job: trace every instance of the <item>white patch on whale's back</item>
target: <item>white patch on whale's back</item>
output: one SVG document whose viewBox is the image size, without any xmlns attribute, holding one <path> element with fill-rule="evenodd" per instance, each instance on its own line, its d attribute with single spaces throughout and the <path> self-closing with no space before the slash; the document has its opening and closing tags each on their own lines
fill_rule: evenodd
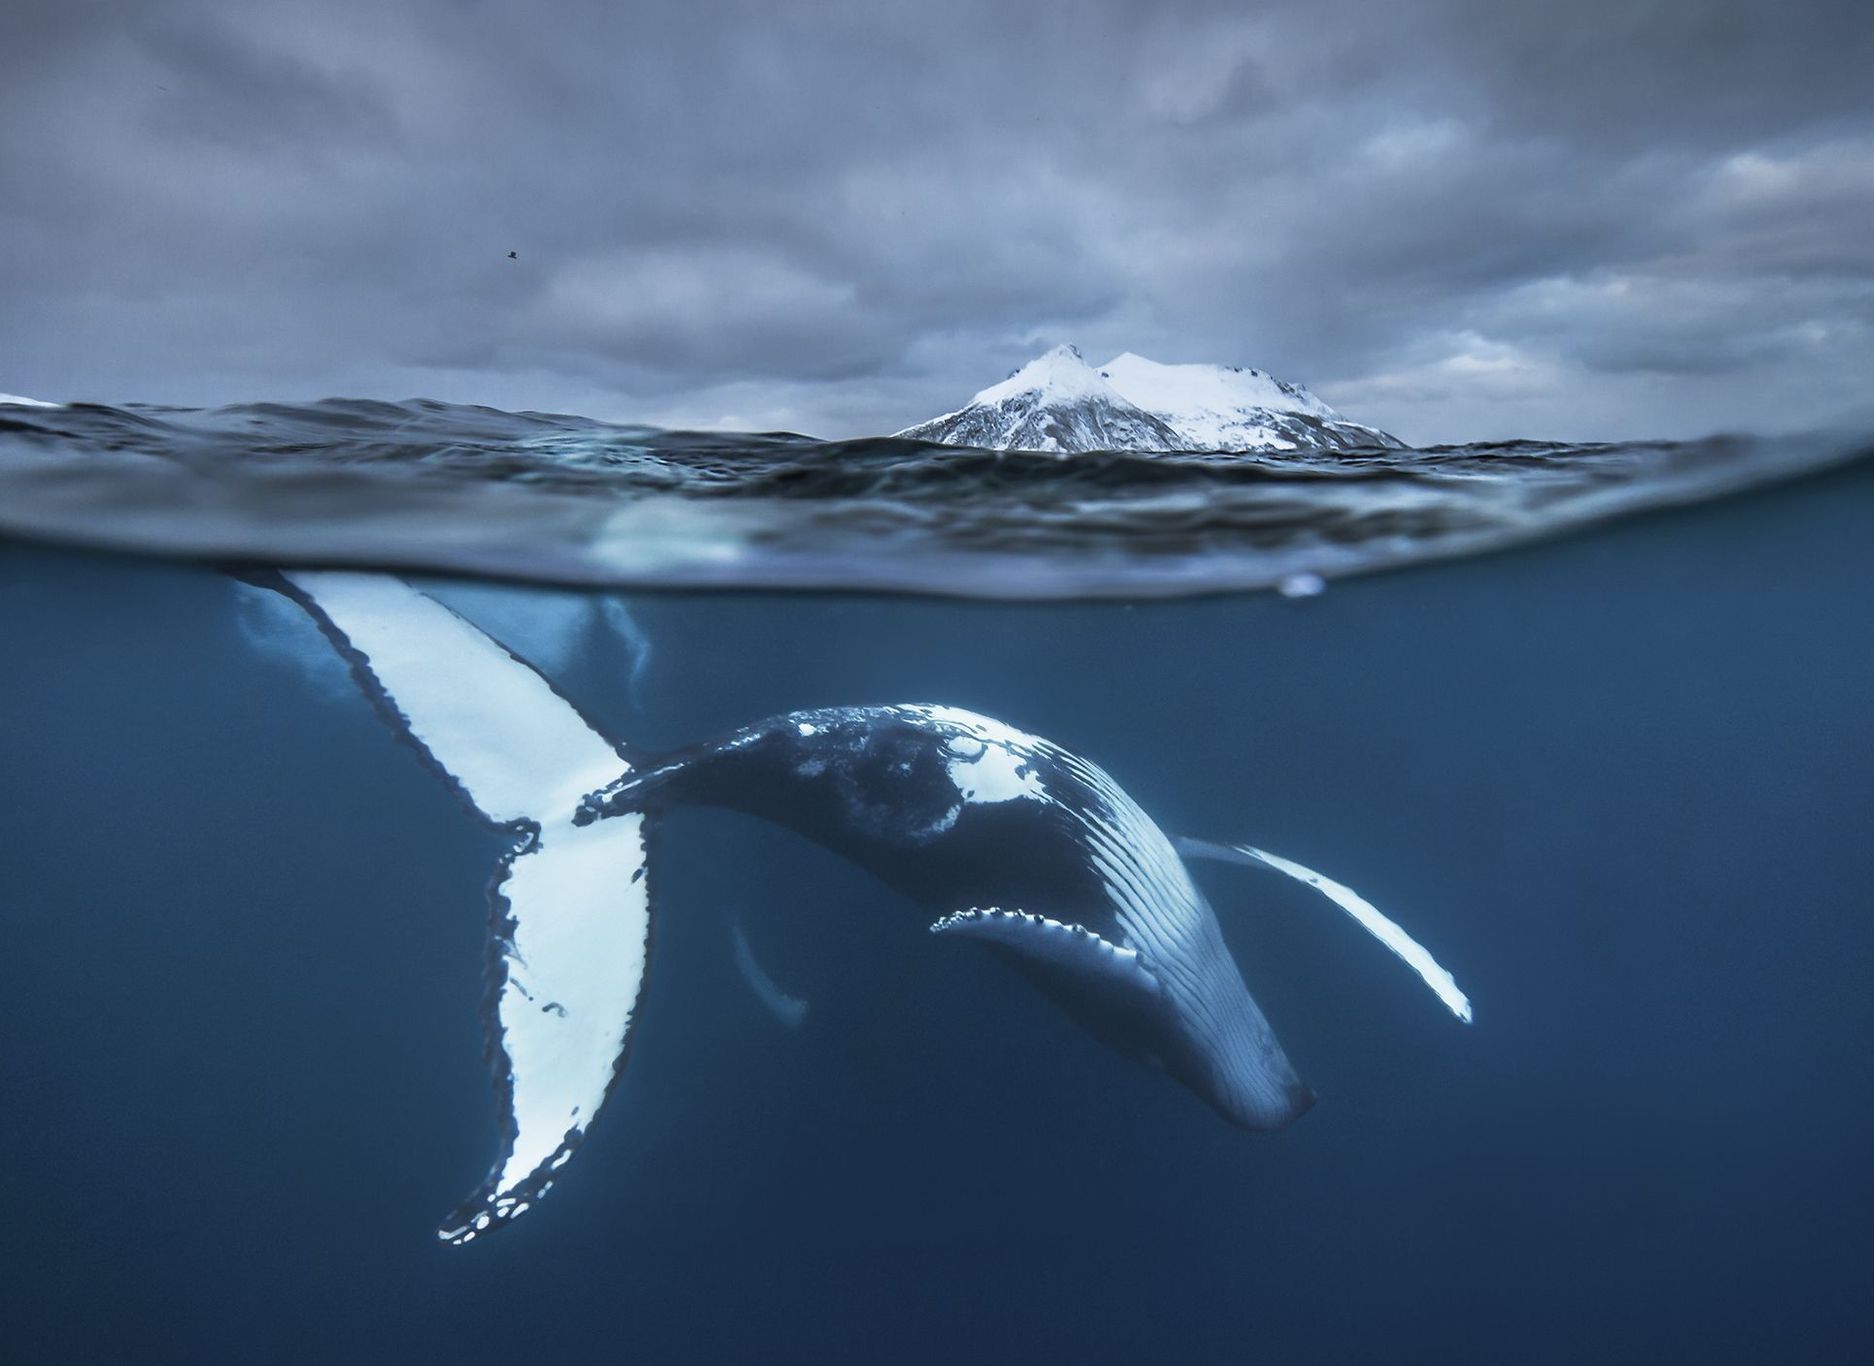
<svg viewBox="0 0 1874 1366">
<path fill-rule="evenodd" d="M 1048 797 L 1037 762 L 1045 741 L 990 718 L 955 707 L 915 704 L 896 709 L 936 724 L 946 734 L 947 772 L 965 803 L 996 803 L 1025 798 L 1044 800 Z"/>
<path fill-rule="evenodd" d="M 893 710 L 917 716 L 970 735 L 987 743 L 994 743 L 1010 748 L 1033 751 L 1047 744 L 1036 736 L 989 717 L 960 708 L 938 704 L 902 704 Z"/>
<path fill-rule="evenodd" d="M 1044 799 L 1046 790 L 1034 765 L 1018 752 L 1000 744 L 976 742 L 963 737 L 953 737 L 946 746 L 949 753 L 948 772 L 965 802 L 997 803 L 1023 798 Z"/>
</svg>

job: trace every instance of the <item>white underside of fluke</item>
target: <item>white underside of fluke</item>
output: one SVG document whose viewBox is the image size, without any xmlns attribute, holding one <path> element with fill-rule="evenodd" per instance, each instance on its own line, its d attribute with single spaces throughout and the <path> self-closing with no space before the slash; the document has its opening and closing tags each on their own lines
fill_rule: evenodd
<svg viewBox="0 0 1874 1366">
<path fill-rule="evenodd" d="M 627 767 L 623 759 L 541 675 L 445 606 L 391 575 L 372 573 L 291 571 L 285 575 L 363 659 L 386 704 L 403 728 L 460 787 L 471 806 L 498 824 L 522 819 L 541 824 L 570 818 L 581 797 L 615 780 Z"/>
<path fill-rule="evenodd" d="M 629 770 L 625 761 L 545 679 L 441 604 L 391 575 L 295 571 L 285 575 L 306 607 L 342 640 L 382 711 L 448 775 L 471 806 L 491 821 L 513 826 L 520 844 L 494 889 L 494 1009 L 490 1029 L 500 1087 L 509 1106 L 505 1147 L 484 1187 L 437 1231 L 442 1240 L 461 1243 L 528 1209 L 549 1186 L 602 1105 L 625 1049 L 646 973 L 650 925 L 644 817 L 629 813 L 577 827 L 571 820 L 581 798 Z"/>
</svg>

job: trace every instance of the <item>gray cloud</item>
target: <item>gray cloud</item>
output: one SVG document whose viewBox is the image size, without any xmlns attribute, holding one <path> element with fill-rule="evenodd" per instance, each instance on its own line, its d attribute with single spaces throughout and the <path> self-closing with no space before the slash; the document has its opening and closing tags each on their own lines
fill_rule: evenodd
<svg viewBox="0 0 1874 1366">
<path fill-rule="evenodd" d="M 1477 0 L 1285 0 L 1271 4 L 654 4 L 174 0 L 161 6 L 14 0 L 0 74 L 0 388 L 43 396 L 207 402 L 334 393 L 432 396 L 688 425 L 783 426 L 835 436 L 888 429 L 948 408 L 1048 343 L 1255 364 L 1310 384 L 1354 415 L 1423 441 L 1524 434 L 1610 438 L 1866 418 L 1874 336 L 1874 110 L 1865 93 L 1874 15 L 1862 1 L 1505 4 Z"/>
</svg>

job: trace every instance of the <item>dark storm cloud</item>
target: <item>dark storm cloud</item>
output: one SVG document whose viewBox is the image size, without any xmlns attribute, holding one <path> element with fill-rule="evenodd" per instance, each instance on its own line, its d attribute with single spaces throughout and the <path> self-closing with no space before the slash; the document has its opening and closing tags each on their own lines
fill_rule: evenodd
<svg viewBox="0 0 1874 1366">
<path fill-rule="evenodd" d="M 242 34 L 220 27 L 166 24 L 160 21 L 140 23 L 134 34 L 143 54 L 171 79 L 157 88 L 169 97 L 151 104 L 148 127 L 159 137 L 211 146 L 219 142 L 249 153 L 293 154 L 309 128 L 319 129 L 319 145 L 340 147 L 392 136 L 396 124 L 386 92 L 355 71 L 325 71 Z"/>
<path fill-rule="evenodd" d="M 1866 3 L 1679 3 L 1284 0 L 1281 4 L 490 4 L 170 0 L 162 5 L 15 2 L 0 58 L 0 388 L 46 396 L 219 401 L 240 397 L 410 393 L 673 422 L 792 427 L 832 434 L 891 428 L 949 407 L 1047 344 L 1258 364 L 1309 383 L 1356 416 L 1425 440 L 1519 433 L 1610 437 L 1864 417 L 1874 349 L 1874 118 L 1866 90 L 1874 24 Z"/>
</svg>

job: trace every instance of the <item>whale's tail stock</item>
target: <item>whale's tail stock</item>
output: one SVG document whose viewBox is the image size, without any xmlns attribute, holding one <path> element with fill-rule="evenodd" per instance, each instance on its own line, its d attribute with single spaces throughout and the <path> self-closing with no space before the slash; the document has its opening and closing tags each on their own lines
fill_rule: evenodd
<svg viewBox="0 0 1874 1366">
<path fill-rule="evenodd" d="M 360 687 L 400 736 L 411 742 L 475 813 L 513 837 L 490 886 L 491 925 L 484 1013 L 489 1054 L 506 1113 L 500 1154 L 482 1187 L 437 1228 L 439 1239 L 461 1245 L 523 1213 L 545 1193 L 590 1125 L 624 1062 L 647 974 L 651 930 L 648 815 L 636 812 L 577 826 L 572 820 L 582 798 L 632 770 L 631 758 L 605 738 L 535 670 L 439 602 L 387 573 L 286 571 L 267 583 L 305 608 L 347 662 Z"/>
</svg>

